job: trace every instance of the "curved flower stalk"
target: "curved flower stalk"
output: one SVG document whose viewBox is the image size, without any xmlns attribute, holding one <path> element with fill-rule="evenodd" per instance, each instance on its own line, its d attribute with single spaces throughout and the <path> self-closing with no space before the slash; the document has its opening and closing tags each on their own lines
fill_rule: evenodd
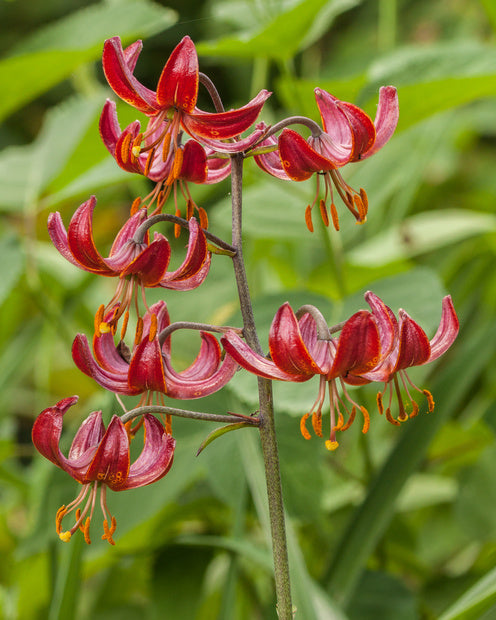
<svg viewBox="0 0 496 620">
<path fill-rule="evenodd" d="M 310 213 L 318 201 L 323 222 L 328 225 L 327 203 L 330 197 L 329 208 L 334 227 L 339 231 L 339 221 L 333 194 L 333 184 L 343 201 L 358 223 L 366 222 L 368 207 L 368 200 L 365 190 L 356 191 L 345 182 L 338 169 L 346 164 L 368 158 L 382 148 L 391 137 L 396 127 L 399 113 L 397 93 L 393 86 L 380 87 L 379 102 L 374 123 L 365 112 L 353 104 L 341 101 L 322 89 L 315 89 L 315 95 L 322 121 L 323 131 L 319 134 L 313 134 L 306 140 L 294 130 L 285 128 L 278 139 L 278 158 L 275 152 L 255 156 L 259 167 L 278 178 L 304 182 L 316 173 L 317 185 L 316 193 L 312 204 L 307 207 L 305 219 L 309 230 L 314 231 Z M 274 138 L 269 138 L 257 146 L 275 146 L 276 142 Z M 319 200 L 321 176 L 325 187 L 324 198 Z"/>
<path fill-rule="evenodd" d="M 113 535 L 116 528 L 116 520 L 107 507 L 106 498 L 107 487 L 116 492 L 144 486 L 157 481 L 166 475 L 172 465 L 175 446 L 175 441 L 157 418 L 149 414 L 143 415 L 144 433 L 144 444 L 141 453 L 132 464 L 130 456 L 130 445 L 133 435 L 128 425 L 124 425 L 118 416 L 113 416 L 106 430 L 102 420 L 101 411 L 95 411 L 84 420 L 75 436 L 67 457 L 60 450 L 59 445 L 62 429 L 63 417 L 69 408 L 77 402 L 78 396 L 73 396 L 60 401 L 53 407 L 46 409 L 37 417 L 32 430 L 32 439 L 35 446 L 42 455 L 67 473 L 83 486 L 75 500 L 59 509 L 56 516 L 56 531 L 62 541 L 67 542 L 79 528 L 83 533 L 85 541 L 90 544 L 90 527 L 97 496 L 100 491 L 100 504 L 103 515 L 103 539 L 114 545 Z M 75 510 L 75 523 L 68 531 L 62 531 L 62 522 L 65 516 Z"/>
<path fill-rule="evenodd" d="M 259 376 L 277 380 L 299 382 L 307 381 L 315 375 L 320 375 L 318 396 L 309 413 L 304 415 L 301 422 L 301 432 L 306 439 L 311 438 L 304 424 L 311 414 L 315 433 L 322 437 L 322 410 L 327 386 L 329 391 L 330 405 L 330 429 L 329 438 L 325 443 L 328 450 L 337 449 L 336 431 L 348 429 L 354 420 L 357 408 L 361 411 L 364 417 L 363 433 L 367 432 L 369 425 L 369 415 L 366 409 L 353 401 L 347 391 L 343 380 L 351 373 L 364 373 L 375 367 L 381 353 L 380 333 L 375 315 L 367 311 L 357 312 L 344 323 L 339 338 L 334 339 L 328 334 L 319 334 L 319 327 L 314 317 L 307 311 L 298 319 L 289 304 L 285 303 L 280 307 L 273 320 L 269 335 L 270 360 L 254 352 L 238 335 L 231 331 L 227 332 L 221 340 L 226 351 L 245 369 Z M 384 308 L 378 304 L 374 312 L 379 316 L 381 321 L 388 321 Z M 346 424 L 341 409 L 349 416 Z M 338 382 L 341 387 L 343 397 L 339 395 Z M 345 401 L 352 407 L 350 411 Z"/>
<path fill-rule="evenodd" d="M 430 341 L 422 328 L 401 308 L 398 314 L 398 321 L 389 307 L 387 308 L 389 317 L 393 319 L 388 323 L 383 325 L 384 329 L 382 337 L 392 339 L 392 345 L 388 353 L 382 357 L 378 365 L 373 369 L 363 373 L 353 372 L 344 380 L 348 383 L 356 385 L 371 382 L 384 382 L 384 389 L 377 394 L 377 403 L 380 414 L 384 412 L 383 396 L 389 389 L 389 399 L 385 409 L 385 413 L 388 420 L 395 425 L 417 415 L 420 409 L 409 393 L 409 385 L 426 396 L 429 411 L 434 411 L 434 399 L 428 390 L 419 388 L 410 380 L 405 369 L 412 367 L 427 364 L 438 358 L 449 349 L 458 335 L 459 323 L 450 295 L 442 299 L 442 311 L 440 323 L 435 335 Z M 385 304 L 375 294 L 370 291 L 365 294 L 366 301 L 373 307 L 379 304 Z M 391 408 L 393 389 L 397 397 L 399 409 L 398 419 L 393 418 L 391 414 Z M 400 379 L 411 409 L 409 416 L 405 409 L 398 378 Z"/>
<path fill-rule="evenodd" d="M 159 185 L 150 195 L 151 201 L 146 207 L 150 208 L 155 198 L 157 203 L 154 213 L 160 212 L 165 202 L 173 190 L 176 214 L 180 212 L 176 194 L 181 193 L 186 203 L 195 207 L 201 213 L 192 198 L 188 186 L 189 181 L 196 184 L 211 184 L 216 183 L 228 177 L 230 173 L 230 158 L 218 156 L 210 147 L 203 147 L 197 140 L 189 139 L 182 145 L 181 135 L 178 136 L 176 149 L 170 147 L 167 141 L 163 143 L 161 150 L 156 148 L 160 142 L 162 134 L 167 130 L 167 119 L 151 133 L 142 134 L 140 121 L 135 121 L 122 131 L 118 121 L 115 102 L 107 100 L 101 115 L 99 125 L 100 134 L 105 145 L 120 167 L 129 172 L 141 174 Z M 135 146 L 142 139 L 143 146 Z"/>
<path fill-rule="evenodd" d="M 161 301 L 151 306 L 143 318 L 143 332 L 131 352 L 120 343 L 116 346 L 111 333 L 94 334 L 92 355 L 86 335 L 78 334 L 74 341 L 72 351 L 74 361 L 79 369 L 92 378 L 101 386 L 115 393 L 129 395 L 145 394 L 146 403 L 150 402 L 150 393 L 163 394 L 176 399 L 194 399 L 209 395 L 219 390 L 232 378 L 239 366 L 229 354 L 222 357 L 222 351 L 216 338 L 208 332 L 200 332 L 202 341 L 198 355 L 189 367 L 179 372 L 174 370 L 171 360 L 171 337 L 169 336 L 161 344 L 160 333 L 171 324 L 166 303 Z"/>
<path fill-rule="evenodd" d="M 133 74 L 143 44 L 139 40 L 123 50 L 119 36 L 105 41 L 102 62 L 107 81 L 116 95 L 150 118 L 146 131 L 136 136 L 132 142 L 134 157 L 155 149 L 165 161 L 170 158 L 173 162 L 181 156 L 180 142 L 181 132 L 184 131 L 203 145 L 221 153 L 239 153 L 253 145 L 263 135 L 257 129 L 248 137 L 234 141 L 254 123 L 270 93 L 264 89 L 249 103 L 238 109 L 222 112 L 211 113 L 203 111 L 196 106 L 199 86 L 199 68 L 196 50 L 191 38 L 186 35 L 172 52 L 159 78 L 156 91 L 150 90 L 139 82 Z M 181 165 L 173 163 L 180 170 Z"/>
<path fill-rule="evenodd" d="M 182 264 L 174 271 L 167 271 L 171 255 L 171 249 L 167 238 L 158 232 L 150 243 L 148 232 L 143 239 L 136 239 L 138 229 L 147 219 L 146 209 L 141 209 L 132 215 L 117 234 L 107 258 L 103 258 L 95 246 L 93 234 L 93 212 L 96 205 L 96 199 L 93 195 L 76 210 L 66 231 L 59 212 L 51 213 L 48 220 L 48 230 L 52 241 L 60 253 L 70 262 L 81 269 L 100 275 L 119 278 L 117 289 L 111 301 L 99 310 L 96 327 L 98 331 L 110 329 L 114 331 L 120 317 L 125 313 L 128 317 L 129 309 L 133 304 L 138 307 L 137 295 L 139 290 L 143 291 L 147 287 L 160 287 L 177 290 L 190 290 L 199 286 L 205 279 L 210 268 L 211 254 L 208 250 L 205 234 L 193 217 L 189 221 L 189 238 L 186 256 Z M 113 312 L 109 321 L 103 321 L 103 316 L 109 313 Z"/>
</svg>

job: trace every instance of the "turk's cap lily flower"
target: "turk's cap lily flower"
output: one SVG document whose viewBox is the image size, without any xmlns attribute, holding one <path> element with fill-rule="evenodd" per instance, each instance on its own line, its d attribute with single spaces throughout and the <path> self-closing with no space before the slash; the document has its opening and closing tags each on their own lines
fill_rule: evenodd
<svg viewBox="0 0 496 620">
<path fill-rule="evenodd" d="M 187 140 L 184 145 L 178 143 L 176 148 L 168 141 L 161 140 L 161 136 L 167 133 L 168 120 L 158 123 L 153 132 L 147 131 L 145 137 L 141 130 L 140 121 L 134 121 L 122 131 L 118 121 L 115 102 L 107 99 L 100 117 L 99 128 L 101 137 L 107 149 L 121 168 L 129 172 L 141 174 L 156 182 L 165 182 L 170 185 L 177 181 L 186 183 L 207 184 L 217 183 L 230 175 L 230 159 L 217 157 L 213 150 L 192 139 Z"/>
<path fill-rule="evenodd" d="M 212 113 L 203 111 L 196 106 L 200 79 L 197 52 L 191 38 L 186 35 L 174 49 L 163 69 L 155 91 L 149 89 L 140 83 L 134 75 L 135 66 L 142 47 L 141 40 L 123 49 L 120 37 L 114 37 L 105 41 L 102 61 L 105 75 L 110 86 L 117 96 L 138 110 L 151 118 L 151 124 L 146 132 L 155 133 L 157 124 L 168 122 L 164 135 L 170 135 L 172 143 L 177 146 L 178 134 L 183 130 L 194 139 L 218 152 L 229 153 L 241 152 L 252 146 L 262 135 L 257 129 L 248 137 L 235 141 L 229 141 L 239 136 L 248 129 L 255 121 L 270 93 L 264 89 L 249 103 L 238 109 Z"/>
<path fill-rule="evenodd" d="M 383 392 L 378 394 L 378 404 L 380 413 L 384 410 L 382 398 L 387 388 L 390 388 L 389 404 L 385 410 L 389 421 L 396 422 L 390 415 L 390 408 L 393 386 L 398 395 L 399 390 L 398 376 L 401 380 L 412 407 L 411 418 L 418 414 L 418 406 L 409 394 L 407 384 L 425 395 L 428 401 L 429 412 L 434 409 L 434 399 L 428 390 L 421 390 L 414 385 L 406 373 L 407 368 L 427 364 L 437 359 L 447 351 L 453 344 L 459 332 L 459 322 L 451 296 L 447 295 L 442 299 L 442 310 L 440 323 L 436 332 L 430 341 L 422 327 L 409 316 L 403 309 L 399 310 L 397 320 L 391 309 L 386 306 L 389 320 L 382 322 L 381 340 L 385 339 L 392 345 L 381 356 L 378 364 L 372 369 L 363 373 L 352 372 L 344 381 L 354 384 L 361 384 L 371 382 L 383 382 L 385 386 Z M 369 290 L 364 297 L 371 307 L 379 304 L 384 304 L 381 299 Z M 402 400 L 398 398 L 400 414 L 398 420 L 406 420 L 407 416 Z"/>
<path fill-rule="evenodd" d="M 359 224 L 366 220 L 368 205 L 367 197 L 364 190 L 356 191 L 345 182 L 337 169 L 349 163 L 365 159 L 373 155 L 387 143 L 393 134 L 398 121 L 399 111 L 396 88 L 387 85 L 379 90 L 379 102 L 374 123 L 363 110 L 353 104 L 341 101 L 322 89 L 315 89 L 315 94 L 321 117 L 323 130 L 320 134 L 313 134 L 306 140 L 294 130 L 285 127 L 280 136 L 278 142 L 279 163 L 273 153 L 263 154 L 255 158 L 259 166 L 267 172 L 279 178 L 297 181 L 304 181 L 317 174 L 317 190 L 314 202 L 307 208 L 306 217 L 308 228 L 313 231 L 311 220 L 311 210 L 317 202 L 320 191 L 319 176 L 322 176 L 325 187 L 325 197 L 318 202 L 325 224 L 329 223 L 326 205 L 330 196 L 330 213 L 335 228 L 339 231 L 339 222 L 333 196 L 333 185 Z"/>
<path fill-rule="evenodd" d="M 114 545 L 112 537 L 116 527 L 115 517 L 111 515 L 106 503 L 106 487 L 116 492 L 148 485 L 164 477 L 170 469 L 173 461 L 175 441 L 157 418 L 149 414 L 143 415 L 144 435 L 144 444 L 140 455 L 131 463 L 130 444 L 133 434 L 118 416 L 113 416 L 106 430 L 103 423 L 101 411 L 92 412 L 82 423 L 74 438 L 67 457 L 59 449 L 64 414 L 78 401 L 77 395 L 59 401 L 55 406 L 44 410 L 36 419 L 32 431 L 32 439 L 35 446 L 42 455 L 67 473 L 83 486 L 76 499 L 67 506 L 62 506 L 57 513 L 56 528 L 60 539 L 67 542 L 78 528 L 83 531 L 86 542 L 90 544 L 89 530 L 97 494 L 100 489 L 104 533 L 102 538 Z M 69 531 L 62 531 L 62 519 L 75 509 L 76 515 L 75 523 Z"/>
<path fill-rule="evenodd" d="M 315 375 L 320 375 L 319 394 L 309 413 L 302 417 L 301 432 L 307 440 L 310 436 L 305 427 L 306 419 L 311 415 L 315 433 L 322 437 L 321 414 L 327 386 L 329 390 L 331 407 L 330 437 L 325 446 L 332 450 L 338 446 L 335 436 L 336 430 L 346 430 L 354 419 L 357 407 L 365 417 L 364 432 L 368 431 L 369 417 L 365 408 L 358 405 L 351 399 L 346 391 L 343 380 L 351 372 L 365 372 L 375 366 L 380 356 L 380 343 L 378 327 L 372 313 L 365 311 L 358 311 L 344 323 L 339 338 L 332 338 L 329 334 L 321 335 L 315 318 L 307 311 L 298 319 L 290 305 L 286 303 L 279 308 L 272 322 L 269 337 L 269 359 L 255 352 L 234 331 L 228 331 L 221 340 L 226 351 L 245 369 L 259 376 L 277 380 L 299 382 L 306 381 Z M 345 397 L 352 406 L 351 413 L 339 394 L 337 384 L 339 380 Z M 340 406 L 349 414 L 349 421 L 345 424 Z"/>
<path fill-rule="evenodd" d="M 111 332 L 96 334 L 93 339 L 93 355 L 86 336 L 78 334 L 74 341 L 72 351 L 74 361 L 80 370 L 92 378 L 101 386 L 115 393 L 133 395 L 156 392 L 178 399 L 194 399 L 209 395 L 221 389 L 232 377 L 239 366 L 231 356 L 222 354 L 221 348 L 216 338 L 208 332 L 200 331 L 201 343 L 198 355 L 190 366 L 179 372 L 174 369 L 171 360 L 171 335 L 162 344 L 159 337 L 161 332 L 171 324 L 166 303 L 161 301 L 151 306 L 143 318 L 143 329 L 141 337 L 128 355 L 122 355 L 122 345 L 115 345 Z"/>
</svg>

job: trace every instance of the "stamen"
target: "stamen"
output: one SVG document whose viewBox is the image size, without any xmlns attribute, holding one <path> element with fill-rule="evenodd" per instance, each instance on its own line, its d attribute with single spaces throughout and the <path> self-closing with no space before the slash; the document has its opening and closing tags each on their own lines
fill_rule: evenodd
<svg viewBox="0 0 496 620">
<path fill-rule="evenodd" d="M 367 211 L 364 206 L 360 196 L 359 196 L 355 194 L 353 197 L 353 201 L 357 209 L 358 213 L 357 223 L 364 223 L 366 220 Z"/>
<path fill-rule="evenodd" d="M 320 411 L 316 411 L 318 412 L 313 412 L 312 417 L 312 424 L 314 431 L 317 436 L 322 437 L 322 416 Z"/>
<path fill-rule="evenodd" d="M 336 231 L 340 230 L 338 214 L 337 209 L 334 203 L 334 201 L 331 201 L 330 208 L 331 216 L 333 224 L 334 227 Z"/>
<path fill-rule="evenodd" d="M 143 319 L 140 317 L 138 317 L 137 322 L 135 336 L 135 345 L 137 346 L 141 341 L 143 333 Z"/>
<path fill-rule="evenodd" d="M 172 417 L 170 414 L 166 414 L 165 417 L 165 422 L 164 427 L 165 425 L 165 431 L 167 435 L 172 435 Z"/>
<path fill-rule="evenodd" d="M 311 436 L 309 432 L 306 427 L 306 422 L 310 415 L 310 413 L 305 413 L 307 414 L 304 414 L 300 421 L 300 431 L 302 435 L 306 440 L 310 440 Z"/>
<path fill-rule="evenodd" d="M 186 218 L 188 222 L 193 216 L 194 214 L 194 204 L 192 200 L 190 199 L 187 200 L 186 213 Z"/>
<path fill-rule="evenodd" d="M 308 230 L 313 233 L 314 229 L 311 216 L 311 207 L 309 204 L 306 208 L 305 213 L 305 220 Z"/>
<path fill-rule="evenodd" d="M 162 162 L 166 162 L 169 155 L 171 139 L 171 135 L 170 133 L 166 133 L 163 140 L 162 151 Z"/>
<path fill-rule="evenodd" d="M 198 210 L 200 223 L 200 227 L 204 229 L 208 229 L 208 217 L 207 213 L 203 207 L 199 207 Z"/>
<path fill-rule="evenodd" d="M 365 434 L 367 433 L 370 427 L 370 416 L 366 408 L 362 406 L 360 408 L 364 418 L 364 423 L 362 429 L 362 433 Z"/>
<path fill-rule="evenodd" d="M 131 216 L 135 215 L 136 211 L 137 212 L 141 205 L 141 199 L 140 197 L 136 197 L 133 201 L 131 206 L 130 213 Z"/>
<path fill-rule="evenodd" d="M 129 312 L 127 309 L 124 315 L 123 323 L 121 329 L 121 340 L 125 340 L 124 339 L 127 329 L 129 318 Z"/>
<path fill-rule="evenodd" d="M 131 151 L 131 158 L 133 163 L 136 163 L 136 161 L 141 152 L 141 143 L 143 140 L 143 133 L 139 133 L 134 139 Z"/>
<path fill-rule="evenodd" d="M 338 414 L 338 421 L 336 425 L 332 428 L 332 431 L 336 431 L 341 430 L 344 424 L 344 419 L 343 415 L 341 411 L 339 411 Z"/>
<path fill-rule="evenodd" d="M 401 424 L 400 422 L 392 417 L 391 414 L 390 408 L 388 407 L 385 411 L 385 416 L 388 421 L 389 422 L 394 425 L 396 426 L 400 426 Z"/>
<path fill-rule="evenodd" d="M 89 530 L 91 522 L 91 517 L 87 517 L 83 527 L 83 531 L 84 539 L 87 544 L 91 544 L 91 540 L 89 534 Z"/>
<path fill-rule="evenodd" d="M 178 148 L 175 153 L 173 164 L 165 185 L 171 185 L 174 181 L 178 179 L 180 175 L 183 162 L 183 150 L 180 148 Z"/>
<path fill-rule="evenodd" d="M 155 148 L 154 148 L 152 149 L 151 149 L 147 157 L 147 158 L 144 171 L 144 176 L 148 176 L 149 173 L 152 165 L 155 154 Z"/>
<path fill-rule="evenodd" d="M 156 336 L 157 332 L 157 316 L 153 313 L 150 318 L 151 323 L 150 326 L 150 330 L 148 338 L 151 343 Z"/>
<path fill-rule="evenodd" d="M 381 415 L 384 413 L 383 400 L 382 401 L 383 393 L 379 392 L 378 392 L 376 396 L 377 408 L 378 406 L 379 414 Z"/>
<path fill-rule="evenodd" d="M 360 188 L 360 195 L 365 211 L 365 215 L 367 214 L 368 210 L 368 197 L 365 190 L 362 188 Z"/>
<path fill-rule="evenodd" d="M 356 414 L 356 406 L 353 406 L 349 416 L 348 420 L 345 425 L 340 428 L 339 430 L 341 431 L 345 431 L 349 429 L 353 422 L 355 418 Z"/>
<path fill-rule="evenodd" d="M 323 199 L 322 198 L 319 202 L 319 207 L 321 215 L 322 220 L 325 226 L 328 227 L 329 225 L 329 219 L 327 211 L 326 205 Z"/>
<path fill-rule="evenodd" d="M 121 158 L 123 162 L 123 163 L 127 163 L 129 160 L 129 150 L 132 138 L 130 133 L 127 133 L 123 139 L 121 143 Z"/>
<path fill-rule="evenodd" d="M 430 412 L 434 411 L 435 406 L 435 402 L 432 395 L 430 391 L 429 391 L 425 389 L 421 392 L 426 396 L 428 403 L 428 408 L 429 412 Z"/>
<path fill-rule="evenodd" d="M 181 230 L 181 226 L 178 224 L 174 224 L 174 234 L 175 238 L 179 238 Z M 181 215 L 180 211 L 177 207 L 176 209 L 176 214 L 175 212 L 176 217 L 180 217 Z"/>
<path fill-rule="evenodd" d="M 409 417 L 412 418 L 417 416 L 419 412 L 419 408 L 418 404 L 414 401 L 412 399 L 412 405 L 413 411 L 411 412 Z"/>
<path fill-rule="evenodd" d="M 339 443 L 336 441 L 326 440 L 325 442 L 325 446 L 327 450 L 332 451 L 336 450 L 339 446 Z"/>
<path fill-rule="evenodd" d="M 94 324 L 94 330 L 97 337 L 98 337 L 103 333 L 101 330 L 101 326 L 103 322 L 103 319 L 105 306 L 103 304 L 101 305 L 100 305 L 95 315 Z"/>
<path fill-rule="evenodd" d="M 55 520 L 56 526 L 56 533 L 60 535 L 62 528 L 61 524 L 64 517 L 67 513 L 68 512 L 65 505 L 62 505 L 58 510 L 56 514 Z"/>
</svg>

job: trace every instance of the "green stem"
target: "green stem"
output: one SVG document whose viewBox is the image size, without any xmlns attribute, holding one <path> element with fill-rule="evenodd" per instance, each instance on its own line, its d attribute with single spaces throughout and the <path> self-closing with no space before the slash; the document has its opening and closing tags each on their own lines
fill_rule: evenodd
<svg viewBox="0 0 496 620">
<path fill-rule="evenodd" d="M 343 260 L 341 248 L 337 248 L 331 242 L 329 229 L 325 225 L 321 218 L 318 218 L 321 235 L 329 265 L 330 267 L 329 272 L 333 275 L 337 290 L 341 299 L 345 298 L 347 294 L 345 282 L 343 275 Z"/>
<path fill-rule="evenodd" d="M 289 620 L 293 619 L 286 533 L 279 460 L 273 408 L 272 381 L 258 377 L 260 436 L 265 469 L 271 531 L 278 619 Z M 231 157 L 232 203 L 232 245 L 237 253 L 232 259 L 237 284 L 245 338 L 251 348 L 262 355 L 262 351 L 257 334 L 243 257 L 242 244 L 242 192 L 243 154 L 238 154 Z"/>
</svg>

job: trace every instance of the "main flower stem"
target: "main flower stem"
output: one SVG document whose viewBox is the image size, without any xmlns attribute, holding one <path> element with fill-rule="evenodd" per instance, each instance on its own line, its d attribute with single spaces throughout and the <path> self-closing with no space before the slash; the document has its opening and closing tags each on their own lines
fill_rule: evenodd
<svg viewBox="0 0 496 620">
<path fill-rule="evenodd" d="M 273 405 L 272 383 L 269 379 L 258 378 L 259 400 L 259 429 L 265 469 L 272 541 L 278 620 L 293 620 L 292 606 L 284 510 Z M 239 154 L 231 156 L 232 205 L 232 245 L 236 251 L 236 255 L 232 257 L 243 321 L 244 336 L 249 346 L 258 353 L 263 354 L 257 334 L 243 257 L 242 244 L 242 193 L 243 155 Z"/>
</svg>

